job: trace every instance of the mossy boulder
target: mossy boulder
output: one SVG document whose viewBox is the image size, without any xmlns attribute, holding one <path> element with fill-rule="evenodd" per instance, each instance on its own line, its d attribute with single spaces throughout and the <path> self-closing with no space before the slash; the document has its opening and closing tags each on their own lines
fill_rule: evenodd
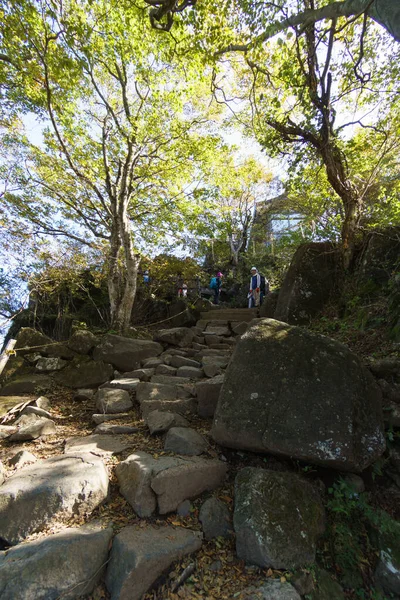
<svg viewBox="0 0 400 600">
<path fill-rule="evenodd" d="M 336 246 L 328 241 L 321 243 L 307 243 L 300 246 L 295 253 L 290 266 L 280 289 L 275 311 L 274 318 L 292 324 L 308 324 L 311 318 L 317 315 L 331 298 L 336 294 L 341 271 L 341 263 L 340 254 Z"/>
<path fill-rule="evenodd" d="M 227 369 L 216 409 L 212 431 L 213 440 L 224 446 L 291 457 L 309 462 L 352 472 L 362 471 L 383 453 L 385 446 L 380 390 L 371 373 L 347 347 L 324 336 L 271 319 L 259 319 L 253 321 L 247 331 L 239 340 Z"/>
<path fill-rule="evenodd" d="M 94 361 L 87 357 L 81 357 L 73 360 L 60 372 L 54 377 L 57 384 L 75 389 L 82 388 L 92 388 L 97 387 L 111 379 L 113 375 L 113 369 L 112 365 L 99 361 Z"/>
<path fill-rule="evenodd" d="M 14 349 L 18 350 L 18 354 L 22 356 L 29 353 L 36 351 L 45 356 L 62 358 L 63 359 L 71 359 L 76 355 L 64 344 L 59 342 L 55 342 L 51 338 L 32 328 L 26 327 L 28 328 L 21 328 L 16 339 L 17 341 Z"/>
<path fill-rule="evenodd" d="M 85 355 L 89 353 L 95 346 L 97 342 L 96 336 L 91 332 L 87 330 L 76 330 L 73 334 L 67 343 L 68 348 L 75 352 L 79 354 Z"/>
<path fill-rule="evenodd" d="M 30 375 L 22 375 L 12 379 L 3 386 L 0 390 L 0 396 L 21 396 L 33 394 L 40 390 L 47 389 L 52 386 L 52 379 L 50 376 L 29 374 Z"/>
<path fill-rule="evenodd" d="M 310 600 L 345 600 L 344 592 L 338 582 L 334 580 L 332 576 L 328 572 L 323 569 L 317 568 L 315 571 L 315 588 L 310 595 Z"/>
<path fill-rule="evenodd" d="M 239 472 L 235 481 L 235 496 L 234 527 L 236 535 L 236 549 L 238 557 L 251 564 L 278 569 L 292 569 L 314 563 L 317 539 L 324 531 L 324 509 L 318 493 L 311 484 L 292 473 L 282 473 L 250 467 L 246 467 Z"/>
</svg>

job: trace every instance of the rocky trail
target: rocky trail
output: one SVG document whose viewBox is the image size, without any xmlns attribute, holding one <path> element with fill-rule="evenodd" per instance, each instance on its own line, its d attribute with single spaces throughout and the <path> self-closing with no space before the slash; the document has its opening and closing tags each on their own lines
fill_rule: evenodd
<svg viewBox="0 0 400 600">
<path fill-rule="evenodd" d="M 218 310 L 205 313 L 195 326 L 158 330 L 150 341 L 107 334 L 99 338 L 82 329 L 60 345 L 32 329 L 22 329 L 17 339 L 16 354 L 9 362 L 6 381 L 0 391 L 0 406 L 5 417 L 0 428 L 1 439 L 0 536 L 4 549 L 0 554 L 0 596 L 1 600 L 77 598 L 123 600 L 193 598 L 254 600 L 258 598 L 284 600 L 344 598 L 348 596 L 325 570 L 310 568 L 315 559 L 318 540 L 324 531 L 323 483 L 308 482 L 298 460 L 358 473 L 384 451 L 383 430 L 376 407 L 377 389 L 371 374 L 350 355 L 344 355 L 343 346 L 314 334 L 310 343 L 298 327 L 286 332 L 281 322 L 257 319 L 256 310 Z M 297 357 L 319 344 L 328 357 L 323 365 L 316 364 L 310 380 L 325 385 L 321 398 L 330 405 L 331 389 L 325 379 L 334 379 L 342 361 L 353 365 L 346 377 L 354 382 L 351 394 L 357 409 L 359 396 L 369 419 L 360 415 L 357 424 L 363 441 L 355 443 L 353 430 L 354 406 L 347 411 L 342 403 L 322 413 L 315 401 L 306 427 L 301 410 L 287 404 L 294 389 L 283 390 L 288 374 L 281 371 L 290 350 L 281 341 L 289 338 Z M 279 376 L 279 403 L 273 403 L 268 414 L 256 404 L 265 391 L 265 369 L 271 386 L 275 385 L 270 362 Z M 253 352 L 248 344 L 257 343 L 262 322 L 268 325 L 261 335 L 281 340 L 266 357 Z M 282 410 L 290 410 L 307 440 L 282 418 Z M 302 372 L 303 389 L 297 394 L 302 404 L 309 393 L 307 375 Z M 383 585 L 399 585 L 386 582 L 385 564 L 379 564 Z M 322 444 L 319 421 L 323 430 L 332 427 Z M 338 410 L 343 415 L 342 423 L 333 425 Z M 240 342 L 241 352 L 233 352 Z"/>
</svg>

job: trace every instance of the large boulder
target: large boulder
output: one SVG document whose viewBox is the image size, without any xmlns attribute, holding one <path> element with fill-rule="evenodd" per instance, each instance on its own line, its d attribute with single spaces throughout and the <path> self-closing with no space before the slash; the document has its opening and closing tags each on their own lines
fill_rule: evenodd
<svg viewBox="0 0 400 600">
<path fill-rule="evenodd" d="M 91 332 L 87 330 L 76 330 L 73 334 L 67 343 L 68 348 L 75 352 L 79 354 L 85 355 L 89 353 L 96 344 L 97 340 L 96 336 Z"/>
<path fill-rule="evenodd" d="M 337 276 L 340 263 L 340 254 L 335 245 L 329 242 L 307 243 L 300 246 L 295 253 L 288 271 L 280 289 L 274 317 L 279 320 L 294 324 L 307 324 L 311 318 L 318 314 L 335 292 L 338 282 Z"/>
<path fill-rule="evenodd" d="M 52 457 L 24 467 L 8 478 L 0 488 L 0 537 L 13 545 L 23 540 L 27 535 L 40 530 L 43 526 L 48 525 L 61 513 L 68 516 L 84 514 L 90 512 L 105 500 L 107 496 L 109 483 L 106 469 L 101 459 L 91 454 L 67 455 Z"/>
<path fill-rule="evenodd" d="M 101 340 L 100 344 L 95 347 L 93 354 L 94 360 L 110 363 L 117 369 L 121 371 L 131 371 L 141 366 L 141 362 L 148 358 L 158 356 L 163 350 L 162 346 L 155 342 L 148 340 L 136 339 L 119 336 L 111 334 L 106 334 Z"/>
<path fill-rule="evenodd" d="M 235 495 L 234 526 L 236 537 L 236 549 L 238 557 L 251 564 L 278 569 L 292 569 L 314 563 L 317 539 L 324 532 L 324 511 L 322 502 L 317 492 L 311 484 L 292 473 L 283 473 L 250 467 L 246 467 L 239 472 L 235 481 Z"/>
<path fill-rule="evenodd" d="M 55 377 L 56 382 L 60 385 L 74 389 L 98 387 L 100 385 L 111 379 L 113 374 L 113 369 L 111 365 L 100 361 L 94 361 L 87 357 L 82 356 L 73 360 L 60 372 Z"/>
<path fill-rule="evenodd" d="M 216 410 L 212 432 L 214 440 L 224 446 L 291 457 L 309 462 L 358 473 L 375 461 L 385 450 L 380 390 L 370 372 L 347 347 L 324 336 L 271 319 L 256 320 L 239 341 L 227 370 Z"/>
<path fill-rule="evenodd" d="M 0 552 L 0 597 L 4 600 L 47 600 L 59 598 L 66 600 L 71 600 L 91 593 L 102 575 L 107 560 L 109 547 L 113 533 L 112 528 L 104 529 L 97 525 L 86 525 L 80 528 L 67 529 L 50 537 L 19 545 L 4 552 Z"/>
<path fill-rule="evenodd" d="M 149 525 L 144 529 L 140 529 L 133 526 L 126 527 L 115 537 L 112 548 L 111 557 L 106 576 L 106 585 L 111 595 L 111 600 L 140 600 L 145 593 L 172 563 L 200 549 L 202 544 L 202 536 L 200 532 L 168 526 L 157 529 L 156 527 Z"/>
<path fill-rule="evenodd" d="M 37 351 L 42 355 L 53 357 L 58 357 L 64 359 L 70 359 L 74 357 L 74 352 L 61 342 L 54 342 L 51 338 L 32 328 L 26 327 L 28 328 L 21 328 L 17 335 L 15 348 L 21 356 Z"/>
<path fill-rule="evenodd" d="M 362 282 L 364 280 L 370 292 L 372 286 L 378 288 L 388 283 L 392 272 L 398 270 L 398 260 L 400 253 L 400 226 L 390 227 L 380 231 L 376 230 L 368 233 L 364 242 L 362 254 L 359 259 L 359 264 L 357 270 L 357 274 Z"/>
<path fill-rule="evenodd" d="M 52 380 L 50 376 L 39 374 L 37 375 L 31 374 L 16 377 L 5 384 L 0 390 L 0 396 L 22 396 L 34 394 L 38 388 L 49 388 L 52 384 Z"/>
</svg>

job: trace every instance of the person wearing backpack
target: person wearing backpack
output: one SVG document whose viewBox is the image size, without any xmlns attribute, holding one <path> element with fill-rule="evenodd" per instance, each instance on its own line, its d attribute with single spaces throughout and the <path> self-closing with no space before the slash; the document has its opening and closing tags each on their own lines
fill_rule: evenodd
<svg viewBox="0 0 400 600">
<path fill-rule="evenodd" d="M 267 279 L 262 275 L 258 271 L 256 267 L 252 267 L 251 272 L 250 287 L 248 295 L 248 308 L 259 307 L 262 303 L 263 299 L 269 290 L 269 283 Z"/>
<path fill-rule="evenodd" d="M 222 279 L 223 275 L 221 272 L 217 272 L 216 276 L 211 278 L 210 284 L 209 286 L 212 291 L 213 289 L 214 295 L 214 299 L 213 303 L 217 305 L 219 304 L 219 299 L 220 291 L 222 284 Z"/>
</svg>

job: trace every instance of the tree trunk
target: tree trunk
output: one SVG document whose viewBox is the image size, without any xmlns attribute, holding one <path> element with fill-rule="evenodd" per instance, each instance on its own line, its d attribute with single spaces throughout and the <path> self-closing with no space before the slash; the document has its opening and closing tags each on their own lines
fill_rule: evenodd
<svg viewBox="0 0 400 600">
<path fill-rule="evenodd" d="M 139 255 L 135 254 L 132 243 L 129 221 L 126 212 L 126 205 L 124 204 L 121 208 L 118 214 L 114 216 L 113 231 L 109 259 L 109 266 L 108 287 L 110 303 L 111 326 L 118 331 L 122 332 L 128 329 L 131 319 L 132 310 L 136 294 L 138 269 L 140 264 L 140 259 Z"/>
</svg>

